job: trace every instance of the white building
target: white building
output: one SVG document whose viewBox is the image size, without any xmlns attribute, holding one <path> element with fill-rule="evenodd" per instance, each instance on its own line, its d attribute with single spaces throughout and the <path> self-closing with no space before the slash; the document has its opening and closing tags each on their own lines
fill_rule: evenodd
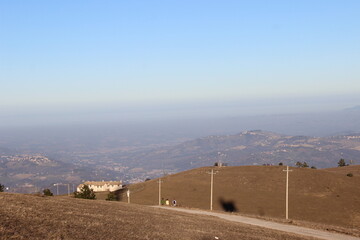
<svg viewBox="0 0 360 240">
<path fill-rule="evenodd" d="M 108 191 L 112 192 L 117 190 L 122 189 L 122 182 L 120 181 L 87 181 L 82 184 L 81 184 L 77 187 L 77 191 L 80 192 L 81 188 L 85 185 L 88 185 L 90 189 L 91 189 L 95 192 L 101 192 Z"/>
</svg>

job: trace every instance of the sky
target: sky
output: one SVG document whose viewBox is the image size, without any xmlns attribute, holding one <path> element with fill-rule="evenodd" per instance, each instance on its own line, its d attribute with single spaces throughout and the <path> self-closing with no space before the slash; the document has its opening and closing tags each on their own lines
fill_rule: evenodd
<svg viewBox="0 0 360 240">
<path fill-rule="evenodd" d="M 80 1 L 0 0 L 0 116 L 5 125 L 15 121 L 24 122 L 31 118 L 39 120 L 39 116 L 58 116 L 66 113 L 70 118 L 78 113 L 84 114 L 90 112 L 96 115 L 101 113 L 139 111 L 138 117 L 151 115 L 152 111 L 156 112 L 181 111 L 190 115 L 202 108 L 211 113 L 224 108 L 233 114 L 259 109 L 258 113 L 271 104 L 287 111 L 312 109 L 313 110 L 352 107 L 360 104 L 360 1 L 352 0 L 283 1 L 279 0 L 225 1 L 202 0 L 160 1 L 156 0 L 120 1 Z"/>
</svg>

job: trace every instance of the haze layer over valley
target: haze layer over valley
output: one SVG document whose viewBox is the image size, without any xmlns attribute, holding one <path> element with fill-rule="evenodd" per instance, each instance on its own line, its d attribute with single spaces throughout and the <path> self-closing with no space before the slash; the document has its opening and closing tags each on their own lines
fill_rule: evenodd
<svg viewBox="0 0 360 240">
<path fill-rule="evenodd" d="M 341 157 L 354 164 L 359 164 L 360 139 L 360 111 L 357 107 L 331 112 L 263 115 L 228 117 L 214 117 L 191 119 L 172 119 L 141 122 L 141 121 L 113 123 L 113 122 L 78 124 L 15 127 L 0 130 L 1 176 L 0 181 L 10 187 L 11 191 L 33 192 L 45 187 L 53 187 L 57 183 L 62 183 L 61 191 L 67 191 L 65 184 L 77 184 L 84 180 L 121 180 L 125 182 L 136 182 L 197 167 L 210 166 L 219 161 L 235 166 L 239 165 L 286 164 L 293 166 L 299 161 L 320 168 L 335 166 Z"/>
</svg>

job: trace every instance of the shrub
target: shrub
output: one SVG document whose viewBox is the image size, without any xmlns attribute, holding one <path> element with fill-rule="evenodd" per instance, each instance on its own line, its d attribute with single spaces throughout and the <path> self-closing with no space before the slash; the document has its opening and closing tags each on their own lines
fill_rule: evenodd
<svg viewBox="0 0 360 240">
<path fill-rule="evenodd" d="M 107 196 L 106 200 L 109 201 L 117 201 L 118 200 L 116 194 L 114 192 L 110 192 Z"/>
<path fill-rule="evenodd" d="M 53 196 L 53 193 L 49 190 L 51 189 L 44 189 L 43 192 L 44 196 Z"/>
<path fill-rule="evenodd" d="M 345 176 L 352 177 L 353 177 L 353 174 L 351 173 L 349 173 Z"/>
<path fill-rule="evenodd" d="M 346 163 L 344 159 L 340 159 L 338 163 L 338 167 L 341 167 L 346 166 Z"/>
<path fill-rule="evenodd" d="M 5 186 L 1 184 L 0 185 L 0 192 L 4 192 L 5 188 Z"/>
<path fill-rule="evenodd" d="M 306 162 L 302 162 L 304 163 L 298 161 L 297 163 L 296 161 L 296 166 L 300 168 L 308 168 L 309 167 L 307 163 Z"/>
<path fill-rule="evenodd" d="M 92 200 L 96 199 L 96 196 L 93 190 L 87 185 L 83 185 L 83 186 L 80 190 L 80 192 L 74 192 L 74 196 L 75 198 L 92 199 Z"/>
</svg>

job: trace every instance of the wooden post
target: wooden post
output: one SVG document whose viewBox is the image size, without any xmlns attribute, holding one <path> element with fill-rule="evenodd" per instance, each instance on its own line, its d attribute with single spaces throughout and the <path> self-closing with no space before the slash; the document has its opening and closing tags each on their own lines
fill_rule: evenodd
<svg viewBox="0 0 360 240">
<path fill-rule="evenodd" d="M 286 220 L 288 220 L 288 212 L 289 198 L 288 200 L 289 196 L 288 198 L 289 194 L 289 172 L 293 171 L 291 170 L 289 170 L 289 166 L 288 165 L 286 170 L 282 170 L 285 171 L 286 171 Z"/>
</svg>

